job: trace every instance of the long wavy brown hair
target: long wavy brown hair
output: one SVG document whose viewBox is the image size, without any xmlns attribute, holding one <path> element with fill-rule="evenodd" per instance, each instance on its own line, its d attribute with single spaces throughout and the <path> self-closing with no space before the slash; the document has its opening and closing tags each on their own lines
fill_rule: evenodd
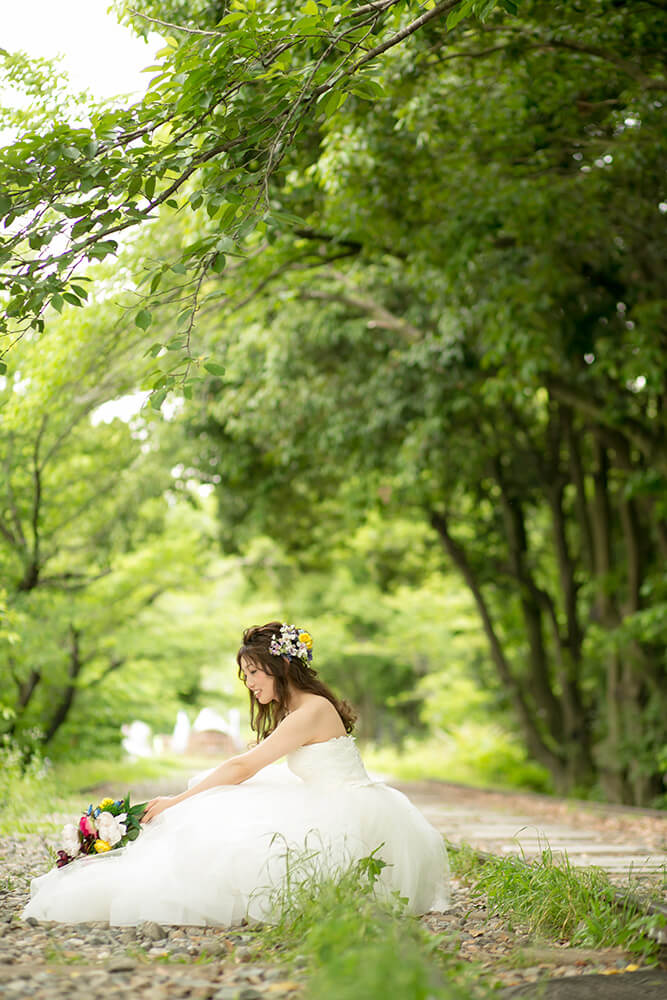
<svg viewBox="0 0 667 1000">
<path fill-rule="evenodd" d="M 270 644 L 273 637 L 279 635 L 283 622 L 273 621 L 261 626 L 254 626 L 244 631 L 242 644 L 237 653 L 238 675 L 245 682 L 242 666 L 251 664 L 274 678 L 276 700 L 264 705 L 259 703 L 250 691 L 250 720 L 252 729 L 257 733 L 258 740 L 262 740 L 272 733 L 287 714 L 288 682 L 292 683 L 297 689 L 323 696 L 334 706 L 340 717 L 348 734 L 353 731 L 356 715 L 348 702 L 339 699 L 319 678 L 315 670 L 298 658 L 270 653 Z"/>
</svg>

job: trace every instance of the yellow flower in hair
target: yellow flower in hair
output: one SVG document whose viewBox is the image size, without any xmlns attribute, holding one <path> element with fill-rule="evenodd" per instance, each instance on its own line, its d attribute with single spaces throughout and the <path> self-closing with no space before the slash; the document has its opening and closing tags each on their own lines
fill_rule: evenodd
<svg viewBox="0 0 667 1000">
<path fill-rule="evenodd" d="M 106 841 L 101 839 L 97 839 L 94 844 L 94 849 L 96 853 L 103 853 L 111 850 L 111 845 Z"/>
<path fill-rule="evenodd" d="M 305 632 L 298 633 L 298 639 L 308 650 L 312 649 L 313 642 L 312 638 L 309 633 Z"/>
<path fill-rule="evenodd" d="M 109 806 L 114 805 L 114 799 L 107 797 L 100 801 L 97 808 L 104 810 L 108 808 Z"/>
</svg>

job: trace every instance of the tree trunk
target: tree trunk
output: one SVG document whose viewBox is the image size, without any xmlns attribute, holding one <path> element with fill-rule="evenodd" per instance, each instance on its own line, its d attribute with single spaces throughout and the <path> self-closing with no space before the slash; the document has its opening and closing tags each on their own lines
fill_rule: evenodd
<svg viewBox="0 0 667 1000">
<path fill-rule="evenodd" d="M 527 540 L 522 504 L 519 497 L 509 491 L 499 460 L 493 463 L 493 474 L 500 488 L 501 504 L 506 534 L 510 566 L 519 586 L 519 597 L 528 641 L 531 690 L 539 712 L 555 745 L 562 746 L 564 733 L 562 709 L 553 692 L 550 676 L 549 659 L 544 641 L 542 607 L 537 593 L 538 589 L 526 564 Z"/>
<path fill-rule="evenodd" d="M 13 736 L 21 716 L 25 711 L 31 701 L 33 693 L 39 684 L 42 678 L 41 672 L 33 668 L 28 677 L 22 682 L 18 684 L 19 688 L 16 706 L 16 713 L 7 732 L 9 736 Z M 18 682 L 15 676 L 15 681 Z"/>
<path fill-rule="evenodd" d="M 70 655 L 68 675 L 68 683 L 63 693 L 60 701 L 45 732 L 43 739 L 44 744 L 49 743 L 66 720 L 72 708 L 77 688 L 76 682 L 84 664 L 80 652 L 80 632 L 71 624 L 69 629 L 70 643 Z"/>
<path fill-rule="evenodd" d="M 564 779 L 563 760 L 545 741 L 527 702 L 522 687 L 513 675 L 499 639 L 487 602 L 463 548 L 452 536 L 446 516 L 440 512 L 429 511 L 430 520 L 445 549 L 460 573 L 474 598 L 490 648 L 491 656 L 501 681 L 510 694 L 521 725 L 528 748 L 535 759 L 541 763 L 551 772 L 557 785 L 561 785 Z"/>
<path fill-rule="evenodd" d="M 612 595 L 611 585 L 612 551 L 611 508 L 609 494 L 609 459 L 607 451 L 593 429 L 593 481 L 592 518 L 596 585 L 595 598 L 597 619 L 607 629 L 612 630 L 620 624 L 620 613 Z M 630 794 L 620 753 L 623 736 L 623 696 L 621 680 L 622 664 L 619 652 L 613 648 L 607 656 L 606 677 L 606 712 L 607 734 L 600 763 L 604 788 L 608 797 L 616 801 L 629 801 Z"/>
</svg>

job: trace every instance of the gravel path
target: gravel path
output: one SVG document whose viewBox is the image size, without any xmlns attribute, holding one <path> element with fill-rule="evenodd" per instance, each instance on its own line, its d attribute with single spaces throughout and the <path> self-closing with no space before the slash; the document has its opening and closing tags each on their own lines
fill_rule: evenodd
<svg viewBox="0 0 667 1000">
<path fill-rule="evenodd" d="M 447 839 L 456 844 L 464 842 L 481 850 L 500 855 L 522 854 L 529 858 L 537 857 L 547 845 L 555 855 L 565 855 L 576 866 L 597 866 L 607 871 L 615 882 L 626 882 L 630 876 L 633 882 L 664 883 L 667 870 L 667 812 L 568 800 L 534 794 L 487 791 L 436 781 L 400 783 L 388 779 L 391 784 L 405 792 Z"/>
<path fill-rule="evenodd" d="M 19 1000 L 33 996 L 37 1000 L 69 1000 L 75 989 L 103 989 L 107 1000 L 119 1000 L 130 992 L 148 1000 L 188 997 L 204 1000 L 260 1000 L 264 998 L 296 998 L 304 995 L 304 982 L 256 956 L 252 935 L 240 927 L 231 932 L 222 929 L 194 927 L 163 927 L 150 921 L 135 928 L 113 928 L 101 923 L 67 925 L 18 919 L 28 895 L 30 877 L 49 868 L 48 854 L 38 837 L 0 838 L 0 995 Z M 503 921 L 490 915 L 462 883 L 454 881 L 452 908 L 445 914 L 428 914 L 422 920 L 427 928 L 441 937 L 440 948 L 474 964 L 504 986 L 534 982 L 545 976 L 568 977 L 591 971 L 617 973 L 628 968 L 628 958 L 620 951 L 595 951 L 571 948 L 566 944 L 538 944 L 524 931 L 508 928 Z"/>
<path fill-rule="evenodd" d="M 104 990 L 105 1000 L 118 1000 L 134 993 L 144 1000 L 167 1000 L 184 997 L 206 1000 L 253 1000 L 307 997 L 307 989 L 298 970 L 290 975 L 257 953 L 251 933 L 242 928 L 161 927 L 153 922 L 134 928 L 113 928 L 100 923 L 65 925 L 21 921 L 18 916 L 28 897 L 30 878 L 47 870 L 52 863 L 47 846 L 39 836 L 0 837 L 0 995 L 15 1000 L 32 997 L 42 1000 L 68 1000 L 76 990 Z M 594 951 L 569 947 L 568 942 L 544 944 L 490 914 L 462 883 L 454 881 L 452 908 L 445 914 L 429 914 L 422 918 L 424 925 L 441 937 L 440 947 L 471 963 L 502 986 L 517 986 L 548 978 L 562 979 L 596 971 L 615 975 L 632 967 L 628 956 L 619 951 Z M 502 849 L 508 813 L 514 818 L 525 813 L 538 825 L 565 821 L 607 844 L 627 844 L 629 838 L 656 853 L 665 850 L 667 821 L 660 816 L 573 807 L 566 802 L 522 795 L 504 796 L 430 782 L 399 785 L 454 841 L 453 833 L 462 833 L 461 809 L 471 814 L 464 822 L 477 823 L 487 849 L 494 842 Z M 155 795 L 155 787 L 135 791 Z M 159 793 L 170 791 L 164 784 Z"/>
</svg>

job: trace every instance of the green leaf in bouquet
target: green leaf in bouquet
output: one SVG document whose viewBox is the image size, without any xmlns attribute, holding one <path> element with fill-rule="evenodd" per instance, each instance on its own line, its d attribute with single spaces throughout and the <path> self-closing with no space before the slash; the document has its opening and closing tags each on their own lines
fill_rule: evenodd
<svg viewBox="0 0 667 1000">
<path fill-rule="evenodd" d="M 127 812 L 128 818 L 133 818 L 142 815 L 148 805 L 147 801 L 143 803 L 137 804 L 125 810 Z"/>
</svg>

